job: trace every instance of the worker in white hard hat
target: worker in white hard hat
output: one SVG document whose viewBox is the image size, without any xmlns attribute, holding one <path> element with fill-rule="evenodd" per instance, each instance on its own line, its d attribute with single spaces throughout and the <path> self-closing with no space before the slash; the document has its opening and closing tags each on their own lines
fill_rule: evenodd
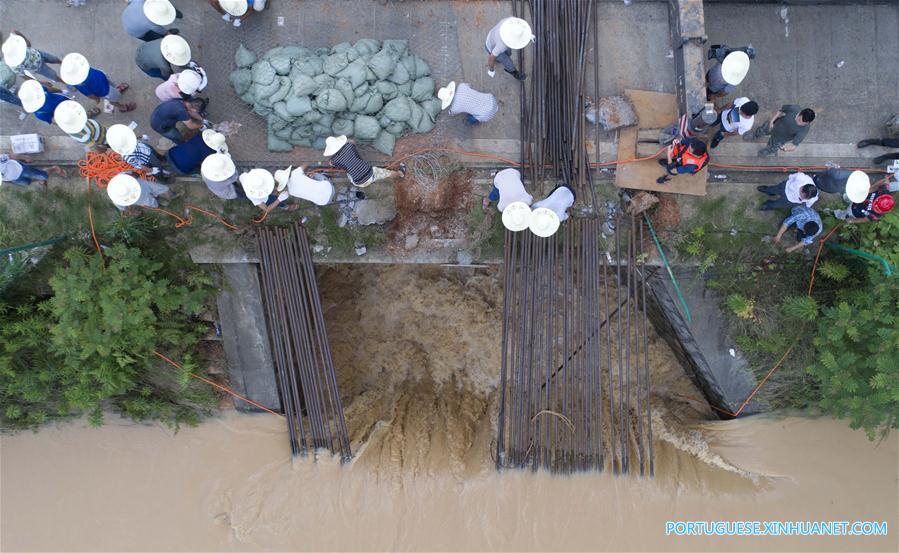
<svg viewBox="0 0 899 553">
<path fill-rule="evenodd" d="M 323 206 L 329 204 L 334 194 L 334 186 L 323 174 L 317 173 L 309 177 L 302 166 L 295 169 L 291 166 L 286 169 L 275 171 L 274 176 L 277 186 L 277 191 L 283 196 L 284 191 L 293 197 L 304 199 L 318 206 Z"/>
<path fill-rule="evenodd" d="M 57 56 L 32 47 L 30 41 L 18 31 L 14 30 L 4 39 L 0 35 L 0 49 L 4 63 L 20 75 L 25 76 L 30 74 L 30 76 L 41 75 L 58 83 L 62 82 L 54 69 L 49 64 L 57 65 L 61 63 L 61 59 Z"/>
<path fill-rule="evenodd" d="M 54 113 L 54 120 L 58 127 L 77 142 L 90 149 L 104 146 L 106 138 L 106 128 L 96 120 L 90 118 L 82 105 L 72 100 L 66 100 L 57 106 Z"/>
<path fill-rule="evenodd" d="M 158 198 L 170 199 L 169 187 L 155 182 L 138 178 L 132 173 L 124 172 L 112 177 L 107 186 L 107 194 L 115 206 L 126 215 L 138 214 L 139 210 L 133 209 L 138 206 L 154 208 L 159 206 Z"/>
<path fill-rule="evenodd" d="M 522 180 L 520 170 L 513 168 L 508 168 L 498 171 L 494 176 L 493 186 L 489 194 L 482 202 L 482 207 L 486 209 L 490 202 L 497 202 L 497 208 L 500 212 L 504 212 L 505 208 L 512 203 L 523 203 L 528 206 L 532 205 L 533 197 L 525 188 Z"/>
<path fill-rule="evenodd" d="M 563 222 L 569 218 L 568 211 L 573 205 L 576 199 L 576 194 L 574 190 L 566 184 L 560 183 L 546 198 L 535 203 L 531 206 L 535 211 L 539 208 L 545 208 L 551 210 L 557 217 L 560 223 Z"/>
<path fill-rule="evenodd" d="M 239 176 L 238 171 L 230 155 L 226 153 L 215 153 L 208 156 L 201 165 L 201 176 L 204 183 L 213 194 L 224 200 L 230 200 L 245 197 L 243 186 L 235 186 Z"/>
<path fill-rule="evenodd" d="M 288 205 L 286 201 L 289 197 L 288 191 L 284 191 L 279 194 L 276 193 L 274 176 L 268 170 L 260 168 L 254 168 L 240 175 L 239 180 L 246 198 L 254 205 L 267 214 L 277 206 L 290 212 L 298 209 L 298 205 Z"/>
<path fill-rule="evenodd" d="M 106 141 L 109 148 L 122 157 L 124 161 L 137 170 L 144 171 L 152 175 L 157 175 L 165 180 L 171 175 L 165 168 L 164 156 L 143 140 L 139 140 L 131 127 L 123 124 L 114 124 L 106 131 Z"/>
<path fill-rule="evenodd" d="M 234 27 L 240 27 L 241 23 L 254 12 L 264 11 L 268 0 L 206 0 L 215 10 L 221 14 L 224 21 L 232 23 Z"/>
<path fill-rule="evenodd" d="M 446 110 L 449 115 L 465 114 L 467 123 L 473 125 L 492 120 L 498 112 L 498 104 L 494 94 L 479 92 L 466 83 L 461 83 L 457 86 L 454 80 L 438 91 L 437 96 L 441 103 L 441 109 Z"/>
<path fill-rule="evenodd" d="M 743 81 L 748 72 L 750 65 L 750 58 L 745 52 L 739 51 L 734 51 L 727 55 L 722 63 L 714 65 L 706 74 L 707 88 L 707 95 L 710 97 L 727 95 L 734 91 L 739 84 Z"/>
<path fill-rule="evenodd" d="M 123 27 L 126 33 L 133 37 L 143 41 L 151 41 L 162 38 L 169 32 L 177 33 L 177 29 L 165 29 L 174 23 L 177 18 L 181 18 L 183 16 L 169 0 L 125 0 L 127 4 L 121 18 Z"/>
<path fill-rule="evenodd" d="M 406 170 L 405 164 L 400 163 L 398 171 L 386 169 L 381 167 L 373 166 L 360 156 L 354 143 L 348 140 L 345 134 L 337 137 L 328 137 L 325 142 L 326 146 L 322 155 L 331 158 L 328 163 L 332 166 L 346 171 L 348 178 L 353 185 L 360 188 L 364 188 L 377 181 L 392 178 L 404 178 Z"/>
<path fill-rule="evenodd" d="M 508 204 L 502 211 L 502 222 L 505 228 L 513 232 L 518 232 L 528 228 L 531 222 L 532 215 L 532 211 L 529 205 L 524 202 L 519 201 Z"/>
<path fill-rule="evenodd" d="M 164 82 L 157 86 L 155 92 L 160 101 L 166 101 L 174 99 L 189 99 L 195 96 L 201 92 L 206 88 L 208 81 L 205 70 L 193 62 L 189 62 L 188 68 L 179 73 L 173 74 Z"/>
<path fill-rule="evenodd" d="M 70 53 L 64 57 L 61 64 L 60 73 L 63 82 L 75 88 L 80 93 L 96 102 L 98 106 L 91 109 L 87 114 L 92 117 L 98 115 L 101 111 L 99 107 L 100 99 L 105 99 L 121 113 L 132 111 L 137 107 L 134 103 L 121 103 L 122 94 L 130 87 L 128 83 L 114 84 L 103 71 L 91 67 L 86 57 L 79 53 Z"/>
<path fill-rule="evenodd" d="M 521 50 L 537 38 L 532 34 L 530 25 L 524 20 L 516 17 L 508 17 L 499 21 L 487 34 L 485 48 L 488 54 L 487 65 L 487 73 L 491 78 L 495 76 L 495 66 L 498 61 L 507 73 L 519 80 L 523 80 L 527 77 L 517 69 L 511 57 L 512 50 Z"/>
<path fill-rule="evenodd" d="M 838 166 L 833 166 L 822 172 L 815 173 L 811 175 L 814 184 L 820 191 L 843 196 L 848 200 L 854 202 L 860 201 L 867 193 L 870 187 L 870 180 L 867 174 L 862 171 L 855 171 L 842 168 Z"/>
</svg>

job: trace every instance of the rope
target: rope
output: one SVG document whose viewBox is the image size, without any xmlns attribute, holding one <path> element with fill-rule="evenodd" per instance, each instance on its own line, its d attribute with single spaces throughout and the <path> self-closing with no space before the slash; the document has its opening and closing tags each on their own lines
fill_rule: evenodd
<svg viewBox="0 0 899 553">
<path fill-rule="evenodd" d="M 208 384 L 256 407 L 266 412 L 283 418 L 283 415 L 264 406 L 246 397 L 241 395 L 229 388 L 225 386 L 203 377 L 192 372 L 188 372 L 189 376 Z M 160 358 L 176 368 L 183 370 L 182 366 L 155 350 L 153 354 Z"/>
</svg>

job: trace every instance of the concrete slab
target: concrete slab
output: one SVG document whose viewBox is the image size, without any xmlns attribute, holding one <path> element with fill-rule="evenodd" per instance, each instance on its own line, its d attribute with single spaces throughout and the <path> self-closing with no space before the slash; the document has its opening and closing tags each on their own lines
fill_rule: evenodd
<svg viewBox="0 0 899 553">
<path fill-rule="evenodd" d="M 769 116 L 783 104 L 795 103 L 815 109 L 818 115 L 805 141 L 795 154 L 800 155 L 815 144 L 850 145 L 863 138 L 879 135 L 883 121 L 899 107 L 899 74 L 894 69 L 899 49 L 899 10 L 894 2 L 884 4 L 846 2 L 841 5 L 826 5 L 788 6 L 783 3 L 707 3 L 705 7 L 706 28 L 710 44 L 723 43 L 734 45 L 752 44 L 758 52 L 747 77 L 733 96 L 748 96 L 760 104 L 758 120 Z M 731 154 L 724 149 L 715 156 L 723 158 Z M 831 152 L 819 151 L 818 157 L 828 157 Z"/>
<path fill-rule="evenodd" d="M 249 263 L 233 263 L 222 266 L 224 281 L 217 300 L 223 343 L 228 364 L 230 385 L 240 394 L 270 409 L 281 410 L 281 405 L 263 306 L 257 265 Z M 235 408 L 254 412 L 257 408 L 241 400 L 235 399 Z"/>
</svg>

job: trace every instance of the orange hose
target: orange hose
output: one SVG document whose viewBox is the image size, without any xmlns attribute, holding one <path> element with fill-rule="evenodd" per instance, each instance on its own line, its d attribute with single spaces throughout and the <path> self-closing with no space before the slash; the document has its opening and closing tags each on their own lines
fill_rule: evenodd
<svg viewBox="0 0 899 553">
<path fill-rule="evenodd" d="M 260 409 L 271 414 L 281 417 L 285 416 L 241 395 L 229 388 L 225 386 L 205 378 L 190 371 L 189 375 L 196 379 L 204 382 Z M 182 366 L 157 351 L 153 351 L 154 354 L 176 368 L 183 370 Z"/>
</svg>

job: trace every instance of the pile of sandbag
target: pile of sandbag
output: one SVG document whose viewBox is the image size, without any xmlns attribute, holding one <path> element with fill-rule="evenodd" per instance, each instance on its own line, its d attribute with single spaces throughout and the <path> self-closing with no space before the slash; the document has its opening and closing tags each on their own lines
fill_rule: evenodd
<svg viewBox="0 0 899 553">
<path fill-rule="evenodd" d="M 298 46 L 274 47 L 259 58 L 241 44 L 235 54 L 236 70 L 230 74 L 230 81 L 237 94 L 268 122 L 268 147 L 270 151 L 290 151 L 294 145 L 324 149 L 324 141 L 327 136 L 346 135 L 358 141 L 369 142 L 381 152 L 392 156 L 396 139 L 409 132 L 424 133 L 431 130 L 440 111 L 440 101 L 434 96 L 435 86 L 428 63 L 408 52 L 407 40 L 385 40 L 361 39 L 354 44 L 342 43 L 329 48 L 310 49 Z"/>
</svg>

